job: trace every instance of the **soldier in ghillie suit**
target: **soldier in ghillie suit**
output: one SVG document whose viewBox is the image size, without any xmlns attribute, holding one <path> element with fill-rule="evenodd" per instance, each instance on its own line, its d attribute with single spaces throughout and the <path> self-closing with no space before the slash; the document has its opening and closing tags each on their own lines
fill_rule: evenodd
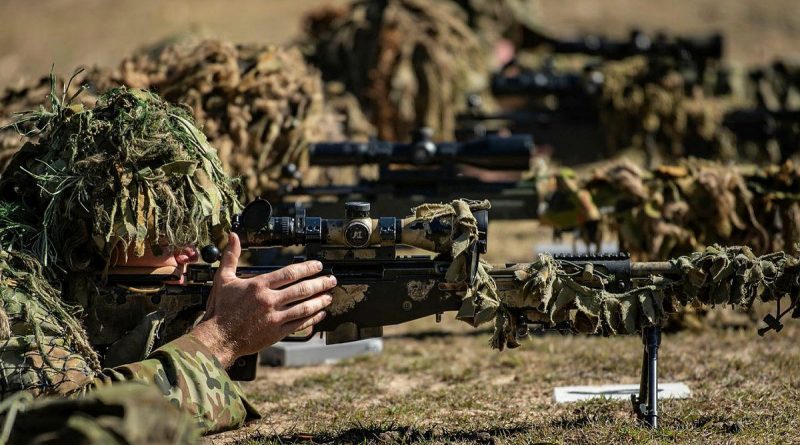
<svg viewBox="0 0 800 445">
<path fill-rule="evenodd" d="M 348 8 L 327 8 L 307 16 L 305 26 L 311 62 L 320 68 L 324 79 L 339 81 L 358 98 L 381 139 L 402 141 L 409 139 L 416 128 L 423 126 L 431 127 L 437 140 L 453 139 L 456 113 L 466 108 L 466 94 L 485 89 L 488 56 L 475 32 L 467 26 L 464 12 L 451 2 L 427 2 L 419 0 L 395 0 L 367 1 L 359 0 L 350 4 Z"/>
<path fill-rule="evenodd" d="M 0 347 L 0 395 L 3 399 L 54 396 L 78 397 L 75 402 L 47 402 L 26 407 L 11 439 L 23 444 L 37 434 L 63 434 L 67 437 L 125 437 L 132 428 L 130 443 L 152 441 L 161 423 L 185 415 L 193 419 L 164 429 L 171 441 L 193 436 L 196 428 L 205 433 L 236 428 L 257 414 L 225 370 L 238 356 L 254 353 L 303 326 L 310 326 L 321 320 L 331 297 L 325 292 L 335 285 L 333 277 L 306 278 L 322 270 L 318 262 L 301 263 L 252 279 L 238 279 L 235 270 L 241 250 L 238 238 L 231 233 L 202 321 L 192 324 L 202 313 L 178 313 L 147 299 L 147 290 L 108 285 L 104 279 L 109 272 L 168 270 L 179 276 L 185 265 L 199 257 L 195 247 L 223 241 L 239 205 L 232 180 L 223 171 L 216 154 L 187 112 L 148 92 L 121 88 L 104 94 L 92 110 L 51 97 L 53 108 L 21 116 L 39 131 L 35 142 L 27 143 L 13 159 L 0 184 L 0 335 L 5 340 Z M 140 395 L 151 414 L 143 427 L 122 417 Z M 179 408 L 158 417 L 160 396 Z M 108 313 L 99 309 L 104 301 L 117 301 L 119 310 Z M 46 417 L 55 416 L 37 424 L 33 415 Z"/>
<path fill-rule="evenodd" d="M 241 178 L 244 198 L 248 200 L 261 196 L 272 196 L 281 185 L 295 183 L 296 177 L 284 167 L 290 164 L 307 173 L 307 144 L 313 141 L 344 139 L 349 124 L 325 104 L 323 87 L 319 71 L 307 63 L 298 49 L 267 45 L 242 45 L 220 40 L 189 39 L 151 49 L 146 49 L 126 58 L 113 70 L 96 69 L 87 77 L 92 87 L 100 91 L 117 86 L 149 89 L 173 104 L 184 104 L 190 107 L 202 131 L 216 149 L 226 173 Z M 306 176 L 306 183 L 313 178 Z"/>
</svg>

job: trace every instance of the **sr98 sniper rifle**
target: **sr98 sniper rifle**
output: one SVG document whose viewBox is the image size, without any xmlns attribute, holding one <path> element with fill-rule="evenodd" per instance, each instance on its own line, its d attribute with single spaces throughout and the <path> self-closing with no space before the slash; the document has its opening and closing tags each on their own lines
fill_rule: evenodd
<svg viewBox="0 0 800 445">
<path fill-rule="evenodd" d="M 452 263 L 452 218 L 438 217 L 423 221 L 412 217 L 404 219 L 389 217 L 371 218 L 369 203 L 357 202 L 346 204 L 344 219 L 330 219 L 306 216 L 302 210 L 293 217 L 274 217 L 269 202 L 257 200 L 248 205 L 235 221 L 233 230 L 239 234 L 244 249 L 254 250 L 276 246 L 305 245 L 305 255 L 296 260 L 316 259 L 324 263 L 321 275 L 334 274 L 338 282 L 328 316 L 313 328 L 313 332 L 300 340 L 310 339 L 313 334 L 324 332 L 328 344 L 346 342 L 382 335 L 382 326 L 393 325 L 446 312 L 459 310 L 467 288 L 476 278 L 480 256 L 487 251 L 488 211 L 473 211 L 477 224 L 477 239 L 469 245 L 466 255 L 467 280 L 460 283 L 447 282 L 446 272 Z M 162 284 L 177 277 L 170 275 L 111 275 L 108 283 L 129 287 L 158 286 L 146 294 L 154 303 L 165 304 L 172 298 L 189 295 L 195 311 L 203 311 L 210 293 L 216 268 L 209 265 L 219 258 L 219 250 L 211 245 L 201 250 L 207 265 L 189 265 L 184 284 Z M 633 263 L 627 255 L 615 255 L 554 257 L 564 269 L 578 275 L 589 267 L 609 278 L 603 289 L 617 291 L 631 289 L 637 279 L 655 274 L 668 275 L 677 272 L 670 262 Z M 649 425 L 657 427 L 657 360 L 661 337 L 659 326 L 647 326 L 643 331 L 644 348 L 640 390 L 632 399 L 636 414 Z M 489 273 L 500 291 L 516 291 L 515 272 L 528 266 L 524 264 L 495 265 Z M 229 372 L 235 379 L 252 380 L 255 376 L 257 357 L 251 356 L 239 358 Z M 528 319 L 524 312 L 519 312 L 517 338 L 526 337 L 530 327 L 558 328 L 540 320 Z M 248 277 L 278 270 L 278 266 L 237 268 L 237 276 Z M 427 255 L 399 256 L 396 250 L 400 244 L 431 252 Z"/>
</svg>

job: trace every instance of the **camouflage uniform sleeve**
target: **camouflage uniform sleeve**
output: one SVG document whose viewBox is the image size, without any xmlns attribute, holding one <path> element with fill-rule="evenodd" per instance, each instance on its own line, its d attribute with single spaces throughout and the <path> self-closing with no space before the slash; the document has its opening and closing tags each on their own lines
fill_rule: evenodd
<svg viewBox="0 0 800 445">
<path fill-rule="evenodd" d="M 224 431 L 241 427 L 245 421 L 255 419 L 260 417 L 257 411 L 247 399 L 241 387 L 229 377 L 221 364 L 202 343 L 189 333 L 153 351 L 145 360 L 105 370 L 94 381 L 90 387 L 99 387 L 116 382 L 133 380 L 152 382 L 172 404 L 190 413 L 199 424 L 205 434 Z"/>
</svg>

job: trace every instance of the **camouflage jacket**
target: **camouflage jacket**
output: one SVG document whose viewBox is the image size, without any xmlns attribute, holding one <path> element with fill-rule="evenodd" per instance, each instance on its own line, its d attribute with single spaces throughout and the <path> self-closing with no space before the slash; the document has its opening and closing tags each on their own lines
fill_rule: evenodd
<svg viewBox="0 0 800 445">
<path fill-rule="evenodd" d="M 222 366 L 205 346 L 190 334 L 184 335 L 156 349 L 143 360 L 107 369 L 102 369 L 96 352 L 89 345 L 82 327 L 74 316 L 74 311 L 60 300 L 58 292 L 48 286 L 38 289 L 32 273 L 18 272 L 11 274 L 7 268 L 0 280 L 0 341 L 0 398 L 5 399 L 24 389 L 37 397 L 53 395 L 79 398 L 92 390 L 121 382 L 135 381 L 153 383 L 171 403 L 191 414 L 205 434 L 238 428 L 247 420 L 258 417 L 258 413 L 248 401 L 239 385 L 231 380 Z"/>
</svg>

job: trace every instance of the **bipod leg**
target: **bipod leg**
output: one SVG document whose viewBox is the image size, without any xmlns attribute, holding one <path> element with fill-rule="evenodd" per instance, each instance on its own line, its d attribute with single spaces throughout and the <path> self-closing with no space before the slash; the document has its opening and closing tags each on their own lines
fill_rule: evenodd
<svg viewBox="0 0 800 445">
<path fill-rule="evenodd" d="M 659 326 L 645 328 L 642 333 L 643 351 L 643 357 L 639 391 L 639 395 L 631 395 L 631 399 L 634 411 L 638 419 L 644 422 L 650 428 L 658 428 L 658 350 L 660 346 L 661 338 L 661 331 Z"/>
</svg>

